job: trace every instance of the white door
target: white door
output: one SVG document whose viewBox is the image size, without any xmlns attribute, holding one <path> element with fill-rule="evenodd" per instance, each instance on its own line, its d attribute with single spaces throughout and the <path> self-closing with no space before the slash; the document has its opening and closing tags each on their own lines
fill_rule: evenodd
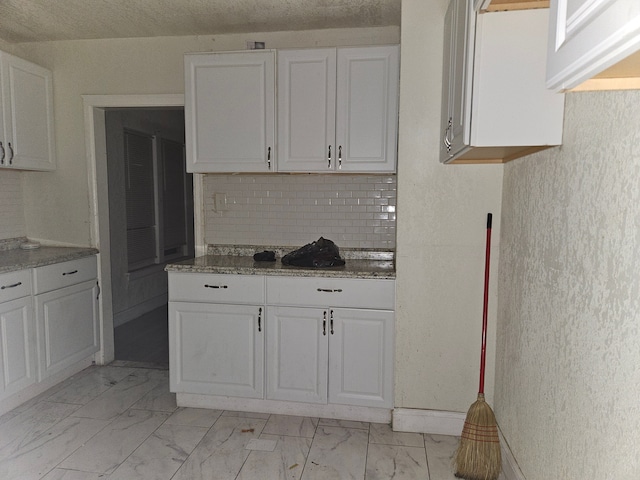
<svg viewBox="0 0 640 480">
<path fill-rule="evenodd" d="M 285 400 L 325 404 L 327 400 L 327 383 L 329 322 L 327 309 L 269 306 L 267 326 L 267 398 L 275 400 Z"/>
<path fill-rule="evenodd" d="M 339 48 L 337 55 L 337 71 L 336 138 L 337 150 L 335 154 L 337 171 L 353 172 L 394 172 L 396 163 L 398 110 L 399 74 L 399 48 L 395 46 Z"/>
<path fill-rule="evenodd" d="M 547 87 L 556 90 L 571 89 L 640 49 L 640 0 L 554 0 L 550 6 L 549 37 L 547 61 Z"/>
<path fill-rule="evenodd" d="M 4 146 L 4 165 L 22 169 L 37 170 L 54 170 L 56 166 L 54 146 L 52 73 L 48 70 L 19 58 L 2 53 L 6 96 L 4 100 L 5 108 L 10 108 L 10 114 L 5 119 L 6 142 Z"/>
<path fill-rule="evenodd" d="M 390 311 L 336 308 L 330 310 L 329 392 L 329 403 L 389 408 L 393 407 L 393 347 L 394 313 Z"/>
<path fill-rule="evenodd" d="M 334 169 L 336 153 L 335 141 L 336 63 L 336 48 L 318 49 L 278 50 L 278 171 L 316 172 L 329 171 Z"/>
<path fill-rule="evenodd" d="M 185 55 L 185 124 L 187 172 L 266 172 L 275 170 L 275 57 L 272 51 L 202 54 Z"/>
<path fill-rule="evenodd" d="M 98 288 L 96 280 L 90 280 L 85 282 L 35 296 L 35 307 L 38 343 L 39 367 L 39 381 L 62 370 L 67 367 L 86 358 L 99 350 L 99 331 Z"/>
<path fill-rule="evenodd" d="M 5 398 L 36 382 L 35 341 L 31 296 L 26 297 L 0 304 L 0 398 Z"/>
<path fill-rule="evenodd" d="M 171 391 L 200 394 L 224 395 L 253 398 L 263 398 L 264 357 L 264 308 L 259 306 L 194 303 L 169 302 L 170 383 Z"/>
</svg>

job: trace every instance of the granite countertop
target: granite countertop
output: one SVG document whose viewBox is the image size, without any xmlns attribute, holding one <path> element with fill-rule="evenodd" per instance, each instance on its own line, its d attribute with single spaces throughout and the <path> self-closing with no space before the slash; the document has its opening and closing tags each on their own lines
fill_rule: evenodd
<svg viewBox="0 0 640 480">
<path fill-rule="evenodd" d="M 172 272 L 206 273 L 227 274 L 264 275 L 300 276 L 305 277 L 314 276 L 319 277 L 368 278 L 395 279 L 395 268 L 394 253 L 390 251 L 346 249 L 340 249 L 340 253 L 346 264 L 344 266 L 327 268 L 308 268 L 283 265 L 280 260 L 283 253 L 295 250 L 296 247 L 259 247 L 243 246 L 239 247 L 227 246 L 209 246 L 207 255 L 167 265 L 166 270 Z M 276 252 L 277 261 L 273 262 L 257 262 L 253 260 L 253 254 L 264 250 L 272 250 Z"/>
<path fill-rule="evenodd" d="M 24 269 L 37 267 L 81 258 L 98 253 L 98 250 L 93 248 L 43 246 L 37 249 L 31 250 L 23 250 L 19 248 L 20 242 L 15 242 L 15 246 L 11 245 L 7 248 L 0 248 L 0 273 L 5 273 Z M 4 245 L 9 245 L 5 240 Z"/>
</svg>

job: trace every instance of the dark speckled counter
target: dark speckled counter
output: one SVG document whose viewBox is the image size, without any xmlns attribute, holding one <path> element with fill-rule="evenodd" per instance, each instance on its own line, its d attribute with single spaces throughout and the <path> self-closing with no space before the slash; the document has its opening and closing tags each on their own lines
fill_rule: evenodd
<svg viewBox="0 0 640 480">
<path fill-rule="evenodd" d="M 85 257 L 98 253 L 98 249 L 90 248 L 62 247 L 43 247 L 33 250 L 23 250 L 19 248 L 15 248 L 4 250 L 0 250 L 0 273 L 4 273 L 58 263 Z"/>
<path fill-rule="evenodd" d="M 387 251 L 360 250 L 340 249 L 341 255 L 345 260 L 346 264 L 340 267 L 322 268 L 308 268 L 288 266 L 281 263 L 280 259 L 283 252 L 294 250 L 294 246 L 286 248 L 280 247 L 208 247 L 209 255 L 197 257 L 196 258 L 167 265 L 166 270 L 172 272 L 179 272 L 229 274 L 294 276 L 307 277 L 312 276 L 321 277 L 368 278 L 395 279 L 395 265 L 393 252 Z M 257 262 L 253 260 L 253 253 L 264 250 L 275 250 L 278 259 L 274 262 Z"/>
</svg>

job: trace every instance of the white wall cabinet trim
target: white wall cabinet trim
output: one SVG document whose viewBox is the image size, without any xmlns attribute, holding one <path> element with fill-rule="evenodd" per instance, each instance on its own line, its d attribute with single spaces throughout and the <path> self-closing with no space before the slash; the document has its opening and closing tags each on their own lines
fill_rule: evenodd
<svg viewBox="0 0 640 480">
<path fill-rule="evenodd" d="M 548 46 L 546 83 L 548 88 L 558 91 L 571 89 L 577 86 L 632 54 L 640 50 L 640 2 L 636 0 L 557 0 L 550 3 L 549 39 Z"/>
</svg>

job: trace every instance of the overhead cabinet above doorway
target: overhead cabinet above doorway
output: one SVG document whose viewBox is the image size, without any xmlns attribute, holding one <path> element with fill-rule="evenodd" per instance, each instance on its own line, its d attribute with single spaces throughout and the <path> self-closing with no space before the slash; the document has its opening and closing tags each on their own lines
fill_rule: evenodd
<svg viewBox="0 0 640 480">
<path fill-rule="evenodd" d="M 396 168 L 399 78 L 399 46 L 374 46 L 361 47 L 186 54 L 185 59 L 185 116 L 187 167 L 189 172 L 247 172 L 394 173 Z"/>
</svg>

